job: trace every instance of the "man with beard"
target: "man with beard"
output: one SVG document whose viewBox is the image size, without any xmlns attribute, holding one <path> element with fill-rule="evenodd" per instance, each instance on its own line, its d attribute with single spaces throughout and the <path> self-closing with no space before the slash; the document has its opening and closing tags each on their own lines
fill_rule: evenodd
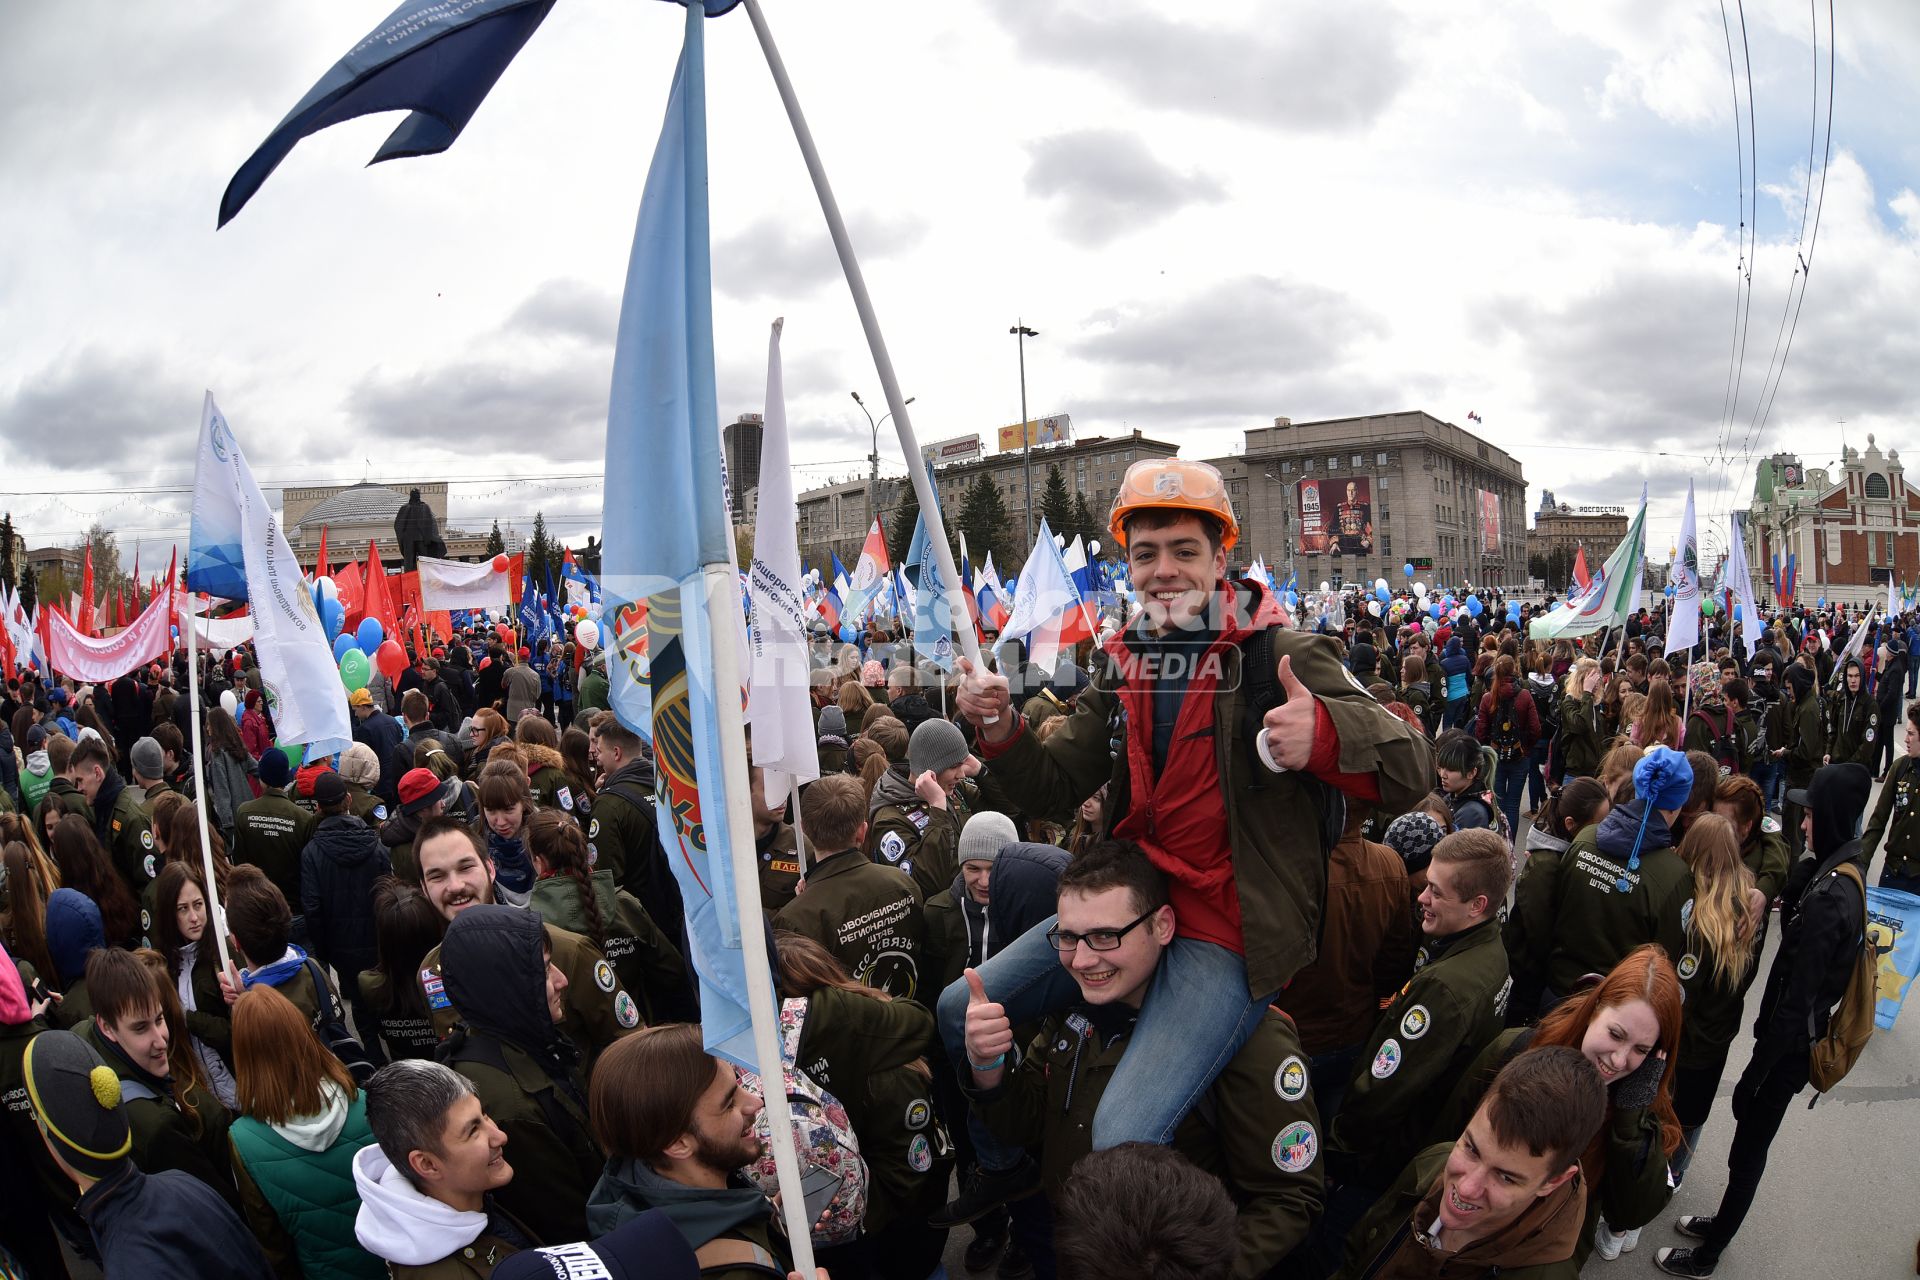
<svg viewBox="0 0 1920 1280">
<path fill-rule="evenodd" d="M 763 1101 L 741 1087 L 733 1066 L 705 1053 L 698 1026 L 671 1024 L 645 1030 L 611 1049 L 593 1074 L 590 1103 L 595 1132 L 607 1150 L 608 1162 L 587 1203 L 587 1222 L 595 1238 L 650 1209 L 662 1210 L 694 1249 L 704 1277 L 721 1280 L 788 1274 L 791 1268 L 784 1237 L 774 1230 L 771 1201 L 737 1172 L 762 1153 L 756 1123 Z"/>
<path fill-rule="evenodd" d="M 565 1031 L 589 1066 L 603 1050 L 639 1025 L 639 1006 L 621 986 L 613 967 L 587 938 L 547 923 L 544 929 L 553 964 L 564 977 L 562 1018 Z M 449 924 L 471 908 L 496 904 L 493 867 L 470 827 L 454 816 L 431 817 L 422 827 L 414 847 L 420 859 L 422 887 L 430 903 Z M 435 1031 L 444 1040 L 465 1016 L 442 969 L 442 947 L 436 947 L 423 958 L 418 980 Z"/>
</svg>

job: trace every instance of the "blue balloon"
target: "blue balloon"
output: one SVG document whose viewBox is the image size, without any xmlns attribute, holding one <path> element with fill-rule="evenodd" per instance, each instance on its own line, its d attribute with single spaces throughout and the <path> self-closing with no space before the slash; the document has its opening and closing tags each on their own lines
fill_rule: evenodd
<svg viewBox="0 0 1920 1280">
<path fill-rule="evenodd" d="M 1817 607 L 1824 608 L 1826 604 L 1825 596 L 1822 596 L 1817 599 Z"/>
<path fill-rule="evenodd" d="M 325 633 L 330 640 L 341 634 L 343 628 L 345 612 L 344 606 L 337 600 L 323 600 L 319 603 L 319 613 Z"/>
<path fill-rule="evenodd" d="M 354 634 L 342 632 L 333 638 L 332 651 L 336 665 L 344 658 L 346 653 L 359 649 L 359 644 Z"/>
<path fill-rule="evenodd" d="M 1738 621 L 1742 620 L 1743 614 L 1743 610 L 1741 605 L 1736 603 L 1733 608 L 1732 616 L 1734 621 Z"/>
<path fill-rule="evenodd" d="M 1428 609 L 1429 617 L 1436 619 L 1441 618 L 1442 610 L 1442 606 L 1429 600 Z"/>
<path fill-rule="evenodd" d="M 385 638 L 384 629 L 378 619 L 369 617 L 360 622 L 356 632 L 357 646 L 364 653 L 371 654 L 377 650 Z"/>
<path fill-rule="evenodd" d="M 1403 574 L 1408 578 L 1412 578 L 1415 571 L 1411 562 L 1403 563 Z"/>
<path fill-rule="evenodd" d="M 1383 604 L 1389 602 L 1391 598 L 1389 591 L 1384 587 L 1377 587 L 1375 591 L 1376 598 Z"/>
<path fill-rule="evenodd" d="M 1478 619 L 1483 613 L 1485 607 L 1478 596 L 1474 595 L 1467 598 L 1466 607 L 1470 616 Z"/>
</svg>

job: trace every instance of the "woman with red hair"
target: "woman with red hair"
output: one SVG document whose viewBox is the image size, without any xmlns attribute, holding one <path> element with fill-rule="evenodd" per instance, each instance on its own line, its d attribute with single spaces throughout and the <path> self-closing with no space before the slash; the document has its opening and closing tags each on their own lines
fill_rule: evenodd
<svg viewBox="0 0 1920 1280">
<path fill-rule="evenodd" d="M 1682 1143 L 1682 1129 L 1673 1107 L 1673 1088 L 1683 1025 L 1681 980 L 1663 948 L 1651 943 L 1633 950 L 1603 979 L 1561 1001 L 1532 1028 L 1514 1028 L 1493 1039 L 1469 1067 L 1443 1109 L 1429 1141 L 1456 1140 L 1502 1066 L 1528 1048 L 1555 1045 L 1578 1048 L 1597 1068 L 1610 1093 L 1607 1121 L 1581 1160 L 1582 1175 L 1589 1188 L 1586 1225 L 1573 1259 L 1577 1268 L 1596 1247 L 1608 1259 L 1637 1244 L 1639 1228 L 1657 1216 L 1669 1201 L 1668 1160 Z"/>
</svg>

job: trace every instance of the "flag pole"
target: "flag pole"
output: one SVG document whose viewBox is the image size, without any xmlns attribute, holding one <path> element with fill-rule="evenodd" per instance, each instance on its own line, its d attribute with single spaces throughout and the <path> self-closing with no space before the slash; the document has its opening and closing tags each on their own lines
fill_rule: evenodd
<svg viewBox="0 0 1920 1280">
<path fill-rule="evenodd" d="M 782 58 L 757 0 L 745 0 L 745 7 L 792 126 L 817 195 L 879 375 L 882 387 L 907 464 L 908 476 L 918 500 L 947 595 L 950 618 L 967 618 L 957 571 L 936 496 L 924 467 L 914 465 L 920 451 L 889 353 L 842 215 Z M 970 627 L 955 627 L 963 654 L 977 671 L 983 669 L 980 646 Z"/>
<path fill-rule="evenodd" d="M 789 775 L 789 789 L 796 846 L 796 859 L 803 879 L 807 869 L 806 846 L 801 811 L 800 784 L 799 778 Z"/>
<path fill-rule="evenodd" d="M 198 664 L 198 631 L 192 595 L 188 593 L 186 600 L 186 614 L 188 625 L 190 725 L 198 829 L 205 880 L 204 890 L 208 905 L 206 928 L 214 932 L 222 971 L 237 985 L 237 976 L 229 954 L 212 853 L 208 813 L 208 800 L 204 777 L 202 713 Z M 171 581 L 168 588 L 170 601 L 174 587 Z"/>
<path fill-rule="evenodd" d="M 733 877 L 755 1058 L 758 1063 L 778 1182 L 782 1189 L 781 1207 L 797 1272 L 804 1277 L 814 1273 L 810 1228 L 784 1081 L 784 1063 L 772 977 L 775 958 L 768 954 L 768 931 L 762 908 L 752 810 L 752 782 L 748 763 L 744 711 L 739 698 L 720 692 L 738 690 L 742 683 L 742 656 L 737 650 L 738 578 L 730 556 L 727 562 L 703 564 L 701 582 L 713 656 L 714 700 L 725 796 L 725 833 Z"/>
</svg>

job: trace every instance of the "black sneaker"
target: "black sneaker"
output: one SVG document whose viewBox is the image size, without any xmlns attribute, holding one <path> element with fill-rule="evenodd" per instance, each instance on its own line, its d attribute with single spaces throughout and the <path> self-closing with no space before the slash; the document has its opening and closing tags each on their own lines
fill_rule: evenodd
<svg viewBox="0 0 1920 1280">
<path fill-rule="evenodd" d="M 968 1272 L 983 1272 L 992 1268 L 1008 1246 L 1009 1222 L 1005 1213 L 984 1218 L 975 1224 L 974 1236 L 965 1249 L 963 1263 Z"/>
<path fill-rule="evenodd" d="M 1676 1232 L 1685 1237 L 1697 1240 L 1705 1240 L 1714 1220 L 1711 1215 L 1687 1215 L 1677 1219 L 1674 1226 Z"/>
<path fill-rule="evenodd" d="M 957 1198 L 929 1216 L 928 1224 L 936 1229 L 946 1229 L 975 1221 L 1010 1201 L 1026 1197 L 1039 1190 L 1041 1177 L 1038 1164 L 1029 1157 L 1023 1156 L 1019 1164 L 1006 1171 L 992 1172 L 978 1168 L 965 1181 Z"/>
<path fill-rule="evenodd" d="M 996 1274 L 998 1280 L 1030 1280 L 1036 1274 L 1032 1263 L 1017 1244 L 1010 1243 L 998 1267 Z"/>
<path fill-rule="evenodd" d="M 1713 1276 L 1717 1262 L 1708 1262 L 1701 1259 L 1698 1251 L 1688 1248 L 1662 1248 L 1655 1253 L 1655 1263 L 1663 1271 L 1671 1275 L 1699 1279 Z"/>
</svg>

